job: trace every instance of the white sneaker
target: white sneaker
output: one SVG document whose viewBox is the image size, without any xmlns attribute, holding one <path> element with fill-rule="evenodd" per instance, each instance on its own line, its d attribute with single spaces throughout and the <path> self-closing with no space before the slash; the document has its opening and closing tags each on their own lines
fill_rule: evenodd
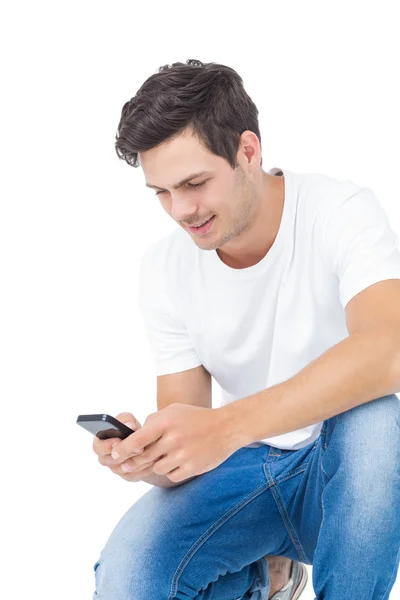
<svg viewBox="0 0 400 600">
<path fill-rule="evenodd" d="M 305 564 L 293 560 L 290 578 L 287 584 L 279 591 L 274 594 L 269 600 L 298 600 L 301 594 L 304 590 L 306 586 L 308 578 L 308 574 Z"/>
</svg>

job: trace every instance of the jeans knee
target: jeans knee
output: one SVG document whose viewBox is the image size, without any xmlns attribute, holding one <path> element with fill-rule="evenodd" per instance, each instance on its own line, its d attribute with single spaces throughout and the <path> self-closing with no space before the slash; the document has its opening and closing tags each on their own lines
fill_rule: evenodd
<svg viewBox="0 0 400 600">
<path fill-rule="evenodd" d="M 391 453 L 399 450 L 398 440 L 400 424 L 400 399 L 393 393 L 364 403 L 331 418 L 325 421 L 323 425 L 324 437 L 324 450 L 328 447 L 334 438 L 336 445 L 343 447 L 345 453 L 350 459 L 360 453 L 367 452 L 368 445 L 375 455 Z"/>
<path fill-rule="evenodd" d="M 148 600 L 153 597 L 159 600 L 170 600 L 171 579 L 168 575 L 168 570 L 161 565 L 159 560 L 155 560 L 156 554 L 141 553 L 138 549 L 120 547 L 119 549 L 114 546 L 113 552 L 103 551 L 93 567 L 95 575 L 95 591 L 92 600 Z"/>
</svg>

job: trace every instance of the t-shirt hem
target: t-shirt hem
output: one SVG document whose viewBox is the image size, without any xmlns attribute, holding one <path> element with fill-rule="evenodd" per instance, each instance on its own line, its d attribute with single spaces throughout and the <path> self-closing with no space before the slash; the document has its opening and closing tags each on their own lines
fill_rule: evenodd
<svg viewBox="0 0 400 600">
<path fill-rule="evenodd" d="M 392 279 L 400 279 L 400 270 L 398 271 L 392 271 L 384 273 L 380 272 L 379 274 L 370 274 L 362 280 L 358 281 L 356 285 L 351 288 L 351 290 L 347 291 L 346 294 L 341 296 L 341 301 L 344 308 L 352 298 L 365 289 L 370 286 L 381 281 Z"/>
<path fill-rule="evenodd" d="M 166 362 L 157 364 L 156 373 L 157 376 L 161 375 L 172 374 L 185 371 L 200 366 L 202 363 L 197 359 L 192 359 L 184 362 L 180 361 L 179 363 L 175 362 Z"/>
</svg>

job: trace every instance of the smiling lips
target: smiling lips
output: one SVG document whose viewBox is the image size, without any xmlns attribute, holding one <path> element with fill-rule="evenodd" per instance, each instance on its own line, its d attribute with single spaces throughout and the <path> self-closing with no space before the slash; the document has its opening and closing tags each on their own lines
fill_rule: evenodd
<svg viewBox="0 0 400 600">
<path fill-rule="evenodd" d="M 207 221 L 202 222 L 199 224 L 189 225 L 189 227 L 199 227 L 203 225 L 211 219 L 212 217 L 206 220 Z"/>
<path fill-rule="evenodd" d="M 213 220 L 214 222 L 215 215 L 213 215 L 210 219 L 200 226 L 196 227 L 197 226 L 188 226 L 189 231 L 196 234 L 197 235 L 201 235 L 207 233 L 212 226 Z"/>
</svg>

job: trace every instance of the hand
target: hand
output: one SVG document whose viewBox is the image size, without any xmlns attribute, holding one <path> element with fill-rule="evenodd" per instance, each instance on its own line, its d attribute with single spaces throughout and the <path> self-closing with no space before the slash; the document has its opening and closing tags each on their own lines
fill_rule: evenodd
<svg viewBox="0 0 400 600">
<path fill-rule="evenodd" d="M 124 440 L 120 440 L 114 447 L 112 455 L 122 462 L 130 461 L 135 452 L 143 448 L 143 453 L 134 460 L 138 466 L 154 461 L 153 470 L 156 474 L 165 475 L 173 482 L 179 482 L 191 477 L 202 474 L 211 470 L 218 466 L 237 450 L 241 447 L 241 441 L 231 425 L 230 419 L 223 407 L 216 409 L 211 409 L 180 403 L 173 403 L 155 413 L 150 414 L 146 420 L 144 426 Z"/>
<path fill-rule="evenodd" d="M 98 459 L 101 464 L 109 467 L 112 472 L 120 476 L 127 481 L 134 482 L 142 481 L 144 477 L 148 477 L 153 471 L 153 460 L 145 464 L 143 460 L 140 465 L 135 464 L 136 459 L 132 458 L 126 461 L 132 468 L 131 473 L 125 473 L 121 468 L 121 464 L 125 461 L 113 459 L 111 455 L 112 446 L 122 440 L 118 437 L 101 440 L 96 436 L 94 436 L 93 447 L 94 452 L 98 455 Z M 131 413 L 119 413 L 116 418 L 131 428 L 137 430 L 143 427 Z"/>
</svg>

